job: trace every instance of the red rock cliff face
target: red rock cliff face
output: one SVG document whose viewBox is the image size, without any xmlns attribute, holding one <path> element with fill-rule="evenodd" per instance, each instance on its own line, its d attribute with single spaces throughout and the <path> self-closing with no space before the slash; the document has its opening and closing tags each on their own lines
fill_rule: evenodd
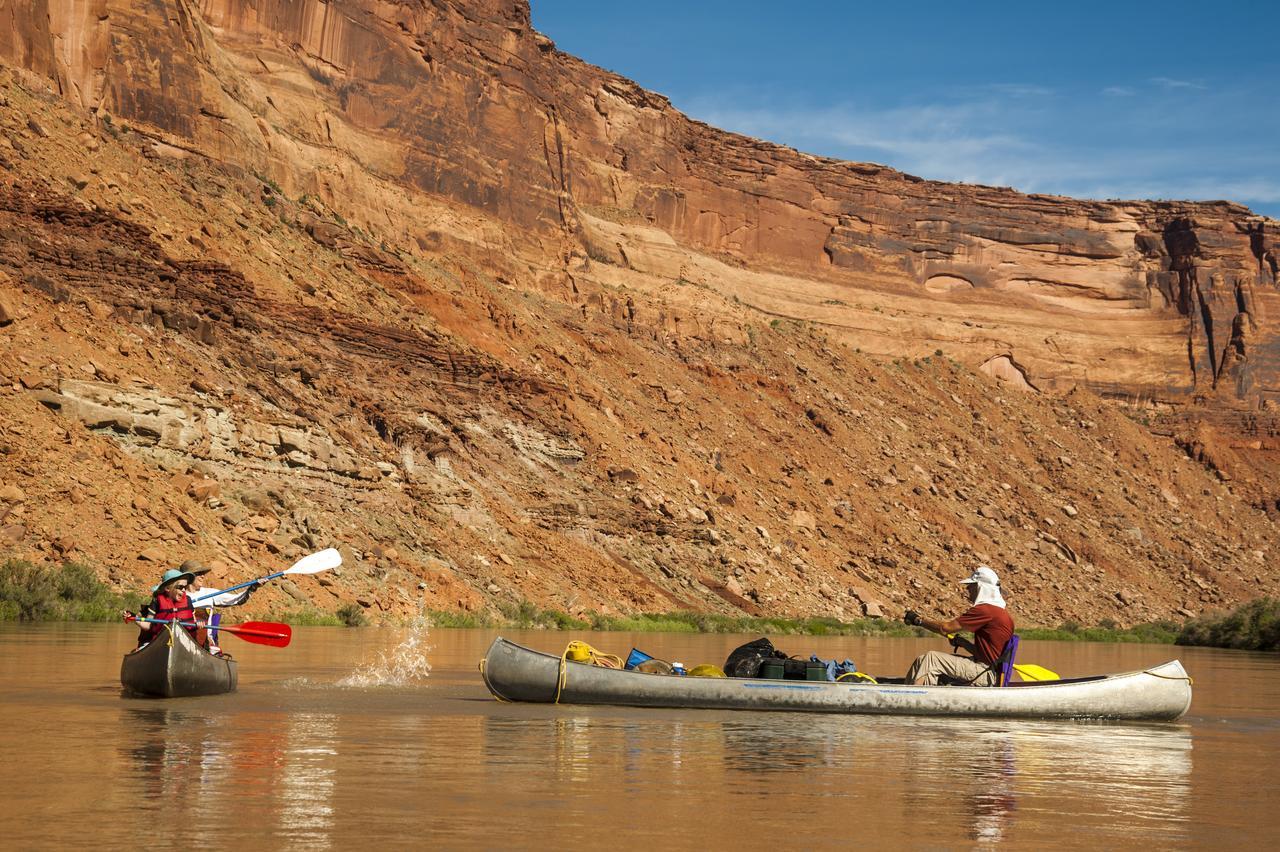
<svg viewBox="0 0 1280 852">
<path fill-rule="evenodd" d="M 518 0 L 376 2 L 372 0 L 169 0 L 143 5 L 114 0 L 53 4 L 36 0 L 0 0 L 0 58 L 53 79 L 67 99 L 147 129 L 158 141 L 268 174 L 291 193 L 316 195 L 360 225 L 408 251 L 446 247 L 476 253 L 513 280 L 578 299 L 623 287 L 654 293 L 675 281 L 704 285 L 772 314 L 827 325 L 852 345 L 882 354 L 919 355 L 938 350 L 1042 390 L 1082 383 L 1111 395 L 1249 407 L 1280 398 L 1280 288 L 1277 283 L 1279 225 L 1229 203 L 1092 202 L 925 181 L 881 166 L 832 161 L 717 130 L 683 116 L 662 97 L 558 51 L 531 27 L 528 7 Z M 676 332 L 714 337 L 717 317 L 701 317 Z M 624 311 L 597 294 L 598 309 Z"/>
</svg>

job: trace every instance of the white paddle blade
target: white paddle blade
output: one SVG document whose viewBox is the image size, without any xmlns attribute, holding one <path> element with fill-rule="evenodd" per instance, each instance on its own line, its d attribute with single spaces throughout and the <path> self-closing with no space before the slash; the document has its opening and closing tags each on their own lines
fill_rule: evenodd
<svg viewBox="0 0 1280 852">
<path fill-rule="evenodd" d="M 342 556 L 336 548 L 330 548 L 304 557 L 282 573 L 287 574 L 312 574 L 317 573 L 335 568 L 342 564 Z"/>
</svg>

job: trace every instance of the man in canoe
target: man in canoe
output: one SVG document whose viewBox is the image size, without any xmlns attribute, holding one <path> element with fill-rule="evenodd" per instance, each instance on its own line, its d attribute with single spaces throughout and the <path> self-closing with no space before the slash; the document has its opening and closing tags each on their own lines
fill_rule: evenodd
<svg viewBox="0 0 1280 852">
<path fill-rule="evenodd" d="M 218 616 L 212 611 L 216 608 L 224 608 L 242 605 L 249 599 L 250 595 L 264 584 L 256 581 L 237 592 L 223 592 L 219 589 L 206 587 L 204 583 L 204 576 L 212 570 L 203 566 L 196 560 L 187 560 L 180 566 L 180 570 L 193 575 L 189 590 L 189 598 L 193 602 L 197 622 L 207 626 L 209 630 L 207 647 L 211 654 L 221 654 L 220 649 L 215 642 Z"/>
<path fill-rule="evenodd" d="M 200 610 L 238 606 L 246 603 L 252 593 L 262 586 L 261 582 L 255 581 L 239 591 L 223 592 L 219 589 L 204 586 L 204 578 L 212 569 L 202 566 L 197 560 L 188 560 L 180 565 L 180 570 L 191 574 L 193 579 L 189 589 L 189 594 L 196 608 Z"/>
<path fill-rule="evenodd" d="M 981 565 L 962 584 L 966 585 L 971 607 L 953 620 L 939 621 L 924 617 L 911 610 L 906 611 L 903 621 L 945 636 L 967 631 L 974 633 L 974 641 L 953 639 L 953 647 L 962 646 L 972 653 L 972 657 L 935 651 L 927 652 L 916 659 L 906 674 L 905 683 L 929 685 L 952 684 L 995 686 L 998 678 L 997 665 L 1006 644 L 1014 632 L 1014 623 L 1008 612 L 1000 589 L 998 576 L 989 566 Z"/>
</svg>

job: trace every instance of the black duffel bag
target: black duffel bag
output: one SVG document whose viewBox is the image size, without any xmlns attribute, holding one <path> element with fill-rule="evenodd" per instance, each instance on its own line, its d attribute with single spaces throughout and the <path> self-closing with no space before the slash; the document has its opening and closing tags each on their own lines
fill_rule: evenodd
<svg viewBox="0 0 1280 852">
<path fill-rule="evenodd" d="M 761 665 L 766 659 L 786 659 L 787 655 L 775 648 L 769 639 L 762 637 L 737 648 L 729 655 L 723 668 L 727 677 L 754 678 L 758 676 Z"/>
</svg>

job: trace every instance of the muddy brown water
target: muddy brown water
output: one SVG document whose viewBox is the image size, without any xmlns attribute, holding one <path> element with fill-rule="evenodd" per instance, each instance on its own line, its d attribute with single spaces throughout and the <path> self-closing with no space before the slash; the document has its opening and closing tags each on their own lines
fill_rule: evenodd
<svg viewBox="0 0 1280 852">
<path fill-rule="evenodd" d="M 1274 792 L 1280 777 L 1280 655 L 1160 646 L 1026 642 L 1020 657 L 1070 675 L 1131 670 L 1179 656 L 1195 679 L 1192 711 L 1177 723 L 1143 724 L 954 720 L 504 704 L 490 699 L 475 668 L 496 631 L 300 628 L 288 649 L 263 648 L 223 637 L 240 662 L 240 690 L 225 696 L 169 700 L 124 698 L 118 684 L 119 663 L 135 632 L 121 625 L 0 626 L 0 835 L 6 848 L 131 844 L 220 848 L 554 848 L 802 849 L 840 848 L 967 848 L 996 841 L 1041 848 L 1275 846 L 1280 830 Z M 687 663 L 719 662 L 734 645 L 751 637 L 505 631 L 509 638 L 557 655 L 572 637 L 624 656 L 633 644 L 654 655 Z M 940 644 L 926 639 L 779 637 L 776 644 L 792 653 L 852 658 L 867 671 L 899 674 L 916 654 Z"/>
</svg>

